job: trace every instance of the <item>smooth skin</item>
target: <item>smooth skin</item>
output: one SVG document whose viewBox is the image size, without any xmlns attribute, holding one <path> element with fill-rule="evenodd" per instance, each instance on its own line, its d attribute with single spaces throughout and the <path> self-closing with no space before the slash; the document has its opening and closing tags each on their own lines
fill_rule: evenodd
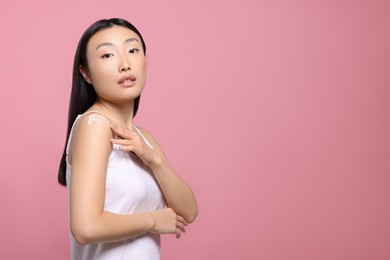
<svg viewBox="0 0 390 260">
<path fill-rule="evenodd" d="M 158 143 L 148 131 L 142 128 L 138 127 L 142 134 L 151 144 L 153 149 L 148 146 L 137 132 L 133 128 L 133 100 L 140 95 L 145 85 L 146 73 L 146 60 L 139 37 L 132 31 L 127 28 L 119 26 L 114 27 L 97 32 L 88 42 L 87 51 L 88 66 L 80 66 L 80 71 L 88 83 L 92 84 L 98 96 L 97 101 L 88 111 L 99 111 L 105 116 L 95 113 L 86 114 L 76 122 L 73 133 L 68 160 L 72 167 L 72 173 L 70 183 L 70 230 L 79 244 L 120 241 L 150 232 L 162 234 L 175 234 L 178 239 L 185 230 L 185 226 L 194 221 L 198 213 L 198 209 L 195 197 L 191 189 L 176 173 L 171 166 Z M 122 150 L 136 154 L 152 171 L 165 199 L 167 207 L 156 211 L 125 215 L 112 213 L 104 210 L 106 173 L 109 158 L 113 144 L 119 144 Z M 123 76 L 129 76 L 133 80 L 123 82 Z"/>
</svg>

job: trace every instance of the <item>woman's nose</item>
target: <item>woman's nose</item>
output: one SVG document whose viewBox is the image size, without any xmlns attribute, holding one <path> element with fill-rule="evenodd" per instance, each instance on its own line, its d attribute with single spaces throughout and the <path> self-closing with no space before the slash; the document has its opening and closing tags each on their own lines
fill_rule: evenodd
<svg viewBox="0 0 390 260">
<path fill-rule="evenodd" d="M 125 57 L 123 57 L 121 63 L 119 67 L 120 72 L 124 71 L 131 70 L 130 64 L 129 60 Z"/>
</svg>

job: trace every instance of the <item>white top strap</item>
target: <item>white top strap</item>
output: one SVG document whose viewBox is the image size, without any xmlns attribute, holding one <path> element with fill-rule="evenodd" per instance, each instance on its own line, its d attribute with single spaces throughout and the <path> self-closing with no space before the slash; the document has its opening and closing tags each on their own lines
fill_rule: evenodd
<svg viewBox="0 0 390 260">
<path fill-rule="evenodd" d="M 143 139 L 148 146 L 152 149 L 153 149 L 153 147 L 150 142 L 146 139 L 138 128 L 134 125 L 133 126 L 133 127 L 137 132 Z"/>
</svg>

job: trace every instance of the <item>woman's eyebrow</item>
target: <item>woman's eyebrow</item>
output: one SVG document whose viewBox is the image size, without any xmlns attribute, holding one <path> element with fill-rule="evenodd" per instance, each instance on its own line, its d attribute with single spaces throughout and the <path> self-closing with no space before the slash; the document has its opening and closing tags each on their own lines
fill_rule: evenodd
<svg viewBox="0 0 390 260">
<path fill-rule="evenodd" d="M 100 47 L 106 46 L 110 46 L 115 45 L 113 43 L 105 42 L 104 43 L 100 43 L 96 48 L 97 51 Z"/>
<path fill-rule="evenodd" d="M 125 39 L 125 43 L 126 43 L 130 42 L 135 41 L 139 42 L 137 38 L 130 38 L 126 40 Z"/>
<path fill-rule="evenodd" d="M 111 46 L 115 44 L 108 42 L 103 42 L 105 43 L 100 43 L 96 48 L 97 51 L 100 47 L 107 46 Z M 129 38 L 125 40 L 124 43 L 128 43 L 134 41 L 140 42 L 139 41 L 137 38 Z"/>
</svg>

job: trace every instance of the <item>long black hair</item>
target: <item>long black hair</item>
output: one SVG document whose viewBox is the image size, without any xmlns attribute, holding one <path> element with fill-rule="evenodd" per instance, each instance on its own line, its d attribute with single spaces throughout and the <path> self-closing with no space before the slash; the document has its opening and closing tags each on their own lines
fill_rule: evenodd
<svg viewBox="0 0 390 260">
<path fill-rule="evenodd" d="M 97 95 L 93 87 L 85 81 L 79 70 L 80 65 L 88 67 L 87 59 L 86 55 L 87 45 L 92 36 L 101 30 L 113 27 L 114 25 L 126 27 L 136 33 L 139 37 L 141 41 L 144 53 L 146 56 L 146 47 L 142 36 L 135 26 L 123 19 L 117 18 L 113 18 L 109 19 L 103 19 L 96 22 L 87 29 L 82 36 L 78 44 L 74 59 L 72 85 L 68 115 L 68 121 L 66 141 L 58 172 L 58 183 L 66 187 L 66 148 L 73 123 L 78 115 L 82 114 L 92 106 L 96 102 Z M 134 107 L 133 116 L 135 116 L 138 110 L 140 98 L 140 96 L 134 100 Z"/>
</svg>

